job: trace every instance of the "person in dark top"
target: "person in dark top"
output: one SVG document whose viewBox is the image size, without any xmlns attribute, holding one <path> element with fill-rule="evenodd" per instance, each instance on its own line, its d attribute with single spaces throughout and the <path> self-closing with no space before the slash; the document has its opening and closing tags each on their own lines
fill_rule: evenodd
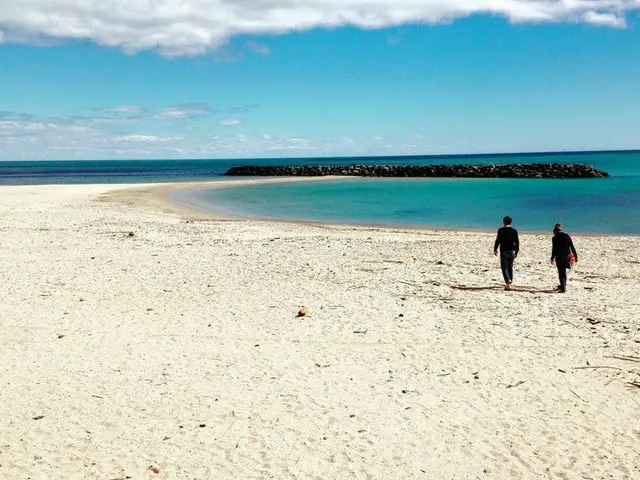
<svg viewBox="0 0 640 480">
<path fill-rule="evenodd" d="M 519 240 L 517 230 L 511 226 L 512 220 L 508 215 L 503 218 L 503 227 L 497 230 L 497 235 L 494 246 L 494 255 L 498 255 L 498 248 L 500 252 L 501 269 L 505 283 L 505 290 L 511 290 L 513 281 L 513 263 L 519 252 Z"/>
<path fill-rule="evenodd" d="M 566 291 L 567 277 L 567 269 L 571 268 L 572 259 L 576 264 L 579 258 L 570 236 L 564 232 L 562 224 L 558 223 L 554 226 L 552 244 L 551 264 L 555 261 L 558 273 L 560 284 L 557 288 L 558 292 L 565 293 Z M 573 255 L 573 259 L 571 258 L 571 254 Z"/>
</svg>

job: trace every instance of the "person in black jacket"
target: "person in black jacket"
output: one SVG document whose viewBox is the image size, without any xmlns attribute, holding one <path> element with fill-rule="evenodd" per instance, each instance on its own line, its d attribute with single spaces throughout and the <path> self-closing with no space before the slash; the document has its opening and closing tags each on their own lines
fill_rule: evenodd
<svg viewBox="0 0 640 480">
<path fill-rule="evenodd" d="M 554 236 L 552 239 L 552 245 L 551 264 L 555 261 L 558 273 L 560 284 L 557 288 L 558 291 L 562 293 L 566 292 L 567 276 L 567 269 L 571 268 L 571 260 L 570 255 L 573 254 L 573 260 L 576 264 L 579 258 L 570 236 L 564 232 L 562 224 L 558 223 L 554 226 Z"/>
<path fill-rule="evenodd" d="M 511 226 L 512 220 L 508 215 L 503 218 L 503 227 L 497 230 L 497 235 L 494 246 L 494 255 L 498 255 L 498 249 L 500 249 L 500 254 L 501 268 L 505 284 L 505 290 L 511 290 L 513 281 L 513 263 L 519 252 L 519 240 L 517 230 Z"/>
</svg>

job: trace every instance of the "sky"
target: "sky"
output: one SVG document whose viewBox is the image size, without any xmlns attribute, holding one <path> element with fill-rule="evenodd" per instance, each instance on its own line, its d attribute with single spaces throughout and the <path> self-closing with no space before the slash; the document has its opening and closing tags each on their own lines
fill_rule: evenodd
<svg viewBox="0 0 640 480">
<path fill-rule="evenodd" d="M 538 151 L 640 149 L 640 0 L 73 0 L 0 0 L 0 160 L 282 157 L 472 153 Z"/>
</svg>

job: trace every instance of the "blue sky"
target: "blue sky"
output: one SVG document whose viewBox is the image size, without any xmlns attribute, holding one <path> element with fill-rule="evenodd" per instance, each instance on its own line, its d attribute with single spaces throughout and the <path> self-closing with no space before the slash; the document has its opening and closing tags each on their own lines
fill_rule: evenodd
<svg viewBox="0 0 640 480">
<path fill-rule="evenodd" d="M 253 35 L 237 27 L 212 36 L 201 24 L 203 38 L 176 34 L 175 40 L 157 36 L 170 26 L 159 25 L 156 30 L 107 38 L 104 32 L 69 28 L 26 25 L 17 12 L 13 17 L 0 13 L 0 159 L 209 158 L 394 154 L 422 154 L 640 148 L 640 2 L 610 1 L 627 7 L 565 17 L 531 21 L 512 12 L 466 15 L 456 11 L 425 25 L 393 19 L 391 27 L 376 19 L 340 21 L 330 27 L 299 18 L 297 31 L 281 32 L 295 27 L 252 26 Z M 106 30 L 118 32 L 133 20 L 124 20 Z M 192 0 L 196 3 L 218 0 Z"/>
</svg>

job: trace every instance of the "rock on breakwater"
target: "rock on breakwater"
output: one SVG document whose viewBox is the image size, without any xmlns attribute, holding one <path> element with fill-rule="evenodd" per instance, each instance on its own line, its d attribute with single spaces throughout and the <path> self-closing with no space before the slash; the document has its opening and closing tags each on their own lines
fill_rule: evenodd
<svg viewBox="0 0 640 480">
<path fill-rule="evenodd" d="M 224 175 L 231 176 L 351 176 L 374 177 L 431 177 L 472 178 L 590 178 L 609 177 L 608 173 L 588 165 L 552 163 L 533 163 L 531 164 L 454 164 L 432 165 L 317 165 L 295 166 L 268 166 L 250 165 L 230 168 Z"/>
</svg>

